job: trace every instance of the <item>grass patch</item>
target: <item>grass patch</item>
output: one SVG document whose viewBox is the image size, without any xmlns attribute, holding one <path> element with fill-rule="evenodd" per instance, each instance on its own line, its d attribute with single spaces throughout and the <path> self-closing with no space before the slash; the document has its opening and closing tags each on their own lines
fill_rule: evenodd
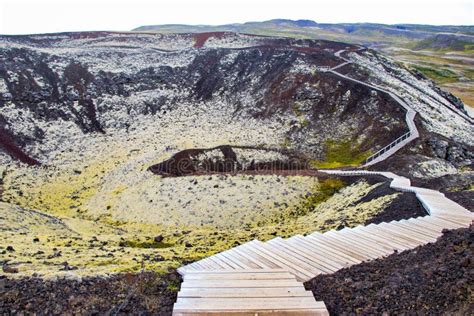
<svg viewBox="0 0 474 316">
<path fill-rule="evenodd" d="M 457 82 L 459 79 L 458 75 L 454 72 L 450 70 L 439 68 L 441 69 L 436 69 L 431 67 L 416 65 L 412 66 L 417 70 L 422 73 L 427 77 L 437 82 L 438 83 L 450 83 Z"/>
<path fill-rule="evenodd" d="M 333 140 L 327 140 L 325 144 L 326 148 L 326 159 L 323 161 L 313 160 L 311 163 L 312 167 L 319 168 L 336 168 L 350 166 L 357 166 L 364 162 L 371 154 L 371 151 L 362 152 L 359 145 L 354 145 L 352 141 L 350 140 L 340 142 Z"/>
<path fill-rule="evenodd" d="M 166 243 L 162 242 L 150 241 L 138 241 L 128 240 L 126 241 L 121 241 L 119 244 L 120 247 L 140 248 L 151 249 L 151 248 L 155 249 L 168 248 L 173 246 L 173 244 Z"/>
<path fill-rule="evenodd" d="M 340 179 L 336 178 L 329 178 L 319 182 L 314 189 L 312 194 L 304 198 L 304 199 L 299 206 L 295 208 L 295 213 L 290 215 L 295 216 L 302 216 L 307 214 L 315 209 L 315 207 L 321 203 L 326 201 L 344 187 L 346 186 L 346 183 Z"/>
</svg>

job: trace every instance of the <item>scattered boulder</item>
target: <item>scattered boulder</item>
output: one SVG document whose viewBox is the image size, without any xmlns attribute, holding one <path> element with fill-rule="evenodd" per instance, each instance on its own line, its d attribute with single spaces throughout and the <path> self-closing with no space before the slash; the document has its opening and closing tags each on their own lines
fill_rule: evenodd
<svg viewBox="0 0 474 316">
<path fill-rule="evenodd" d="M 163 241 L 164 239 L 165 238 L 161 235 L 157 235 L 159 236 L 154 237 L 154 241 L 157 243 L 159 243 Z"/>
<path fill-rule="evenodd" d="M 19 272 L 18 268 L 11 266 L 13 265 L 4 264 L 2 267 L 3 272 L 8 273 L 17 273 Z"/>
</svg>

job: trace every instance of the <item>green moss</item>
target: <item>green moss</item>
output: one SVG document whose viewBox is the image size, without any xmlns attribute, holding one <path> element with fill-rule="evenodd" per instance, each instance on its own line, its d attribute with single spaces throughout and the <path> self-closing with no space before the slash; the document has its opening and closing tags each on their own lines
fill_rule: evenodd
<svg viewBox="0 0 474 316">
<path fill-rule="evenodd" d="M 415 65 L 414 68 L 422 73 L 427 77 L 437 82 L 438 83 L 450 83 L 457 82 L 459 79 L 458 75 L 454 72 L 450 70 L 441 68 L 436 69 L 428 66 L 425 66 Z"/>
<path fill-rule="evenodd" d="M 119 244 L 120 247 L 140 248 L 144 248 L 148 249 L 152 248 L 155 249 L 168 248 L 173 246 L 173 244 L 166 243 L 162 242 L 150 241 L 139 241 L 130 240 L 126 241 L 121 241 Z"/>
<path fill-rule="evenodd" d="M 296 116 L 298 117 L 302 115 L 301 109 L 301 105 L 297 102 L 295 102 L 292 106 L 293 111 Z"/>
<path fill-rule="evenodd" d="M 312 167 L 319 168 L 336 168 L 348 166 L 358 166 L 363 162 L 371 155 L 371 151 L 361 151 L 360 146 L 358 145 L 354 145 L 352 141 L 350 140 L 340 142 L 333 140 L 327 140 L 325 146 L 326 144 L 326 159 L 323 161 L 319 161 L 315 160 L 311 162 Z"/>
<path fill-rule="evenodd" d="M 286 149 L 290 148 L 291 144 L 291 142 L 289 138 L 285 138 L 282 143 L 281 146 L 281 147 Z"/>
<path fill-rule="evenodd" d="M 300 216 L 305 215 L 314 210 L 315 207 L 321 203 L 326 201 L 344 187 L 347 186 L 345 182 L 339 179 L 335 178 L 330 178 L 320 182 L 313 190 L 313 193 L 308 196 L 304 198 L 300 205 L 296 207 L 294 216 Z"/>
</svg>

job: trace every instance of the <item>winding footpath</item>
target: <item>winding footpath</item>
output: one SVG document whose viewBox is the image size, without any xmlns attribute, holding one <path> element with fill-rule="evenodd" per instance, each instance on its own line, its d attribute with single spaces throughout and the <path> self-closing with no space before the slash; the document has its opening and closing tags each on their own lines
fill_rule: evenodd
<svg viewBox="0 0 474 316">
<path fill-rule="evenodd" d="M 443 229 L 455 229 L 469 226 L 474 218 L 474 214 L 460 205 L 449 199 L 439 191 L 411 186 L 410 180 L 390 172 L 380 172 L 361 170 L 319 170 L 326 173 L 339 176 L 370 175 L 380 175 L 391 179 L 390 187 L 399 191 L 414 193 L 427 212 L 426 216 L 378 224 L 333 230 L 323 233 L 315 232 L 306 236 L 298 235 L 285 239 L 278 237 L 266 242 L 255 240 L 182 267 L 177 270 L 184 277 L 177 301 L 174 306 L 173 315 L 265 315 L 269 314 L 290 315 L 328 315 L 324 302 L 317 302 L 310 291 L 306 291 L 302 283 L 310 280 L 319 274 L 332 274 L 340 269 L 409 249 L 432 242 L 442 235 Z M 414 120 L 416 113 L 398 96 L 381 88 L 354 79 L 334 71 L 351 62 L 340 55 L 344 50 L 334 53 L 337 57 L 344 59 L 343 63 L 326 71 L 345 79 L 353 81 L 389 95 L 406 110 L 406 121 L 410 131 L 368 158 L 363 167 L 382 161 L 419 136 Z"/>
</svg>

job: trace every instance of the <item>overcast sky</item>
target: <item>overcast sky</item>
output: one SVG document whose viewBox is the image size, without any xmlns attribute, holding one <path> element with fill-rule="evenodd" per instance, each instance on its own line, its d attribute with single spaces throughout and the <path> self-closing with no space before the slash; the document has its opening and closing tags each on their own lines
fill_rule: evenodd
<svg viewBox="0 0 474 316">
<path fill-rule="evenodd" d="M 25 34 L 70 31 L 101 30 L 129 30 L 142 25 L 178 23 L 179 24 L 221 24 L 252 21 L 259 21 L 277 18 L 300 19 L 310 19 L 319 22 L 371 22 L 391 24 L 405 23 L 448 25 L 474 25 L 474 0 L 446 0 L 442 1 L 432 0 L 364 0 L 360 1 L 338 0 L 216 0 L 201 1 L 197 0 L 135 0 L 53 0 L 47 1 L 35 0 L 0 0 L 0 34 Z"/>
</svg>

